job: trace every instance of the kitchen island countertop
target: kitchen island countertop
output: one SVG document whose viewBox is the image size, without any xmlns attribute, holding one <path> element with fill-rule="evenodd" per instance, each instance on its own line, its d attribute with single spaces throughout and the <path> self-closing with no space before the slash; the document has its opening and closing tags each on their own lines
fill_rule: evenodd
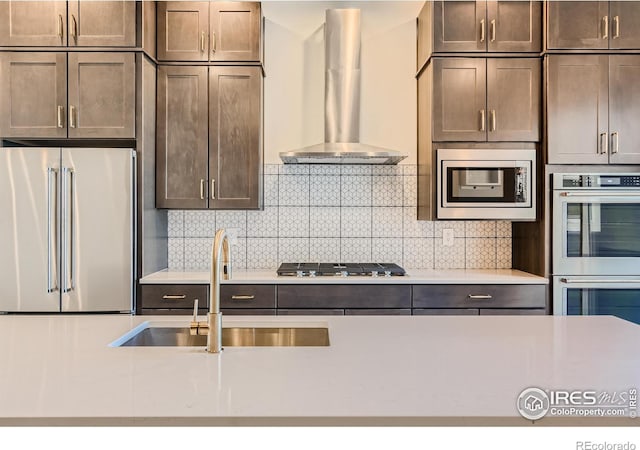
<svg viewBox="0 0 640 450">
<path fill-rule="evenodd" d="M 202 347 L 113 347 L 108 345 L 143 323 L 187 326 L 189 318 L 165 316 L 85 315 L 0 315 L 0 425 L 317 425 L 532 425 L 516 411 L 516 400 L 523 388 L 621 390 L 640 385 L 639 326 L 610 316 L 563 317 L 544 316 L 346 317 L 224 317 L 224 326 L 250 324 L 257 320 L 261 325 L 284 326 L 288 324 L 326 325 L 329 330 L 330 347 L 228 347 L 220 354 L 207 354 Z M 545 417 L 535 424 L 616 424 L 639 425 L 638 419 L 622 418 Z"/>
<path fill-rule="evenodd" d="M 232 280 L 222 280 L 222 284 L 548 284 L 548 279 L 521 271 L 512 269 L 452 269 L 444 270 L 422 269 L 410 269 L 406 269 L 407 276 L 377 277 L 360 276 L 342 277 L 329 276 L 307 277 L 278 276 L 275 270 L 234 270 Z M 210 275 L 207 271 L 188 271 L 162 270 L 151 274 L 140 279 L 140 284 L 209 284 Z"/>
</svg>

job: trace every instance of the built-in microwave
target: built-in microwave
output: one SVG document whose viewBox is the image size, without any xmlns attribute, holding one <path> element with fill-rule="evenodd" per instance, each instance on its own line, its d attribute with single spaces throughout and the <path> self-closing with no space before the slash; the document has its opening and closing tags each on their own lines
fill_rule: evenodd
<svg viewBox="0 0 640 450">
<path fill-rule="evenodd" d="M 436 149 L 437 179 L 437 219 L 487 219 L 525 221 L 536 220 L 536 149 Z"/>
</svg>

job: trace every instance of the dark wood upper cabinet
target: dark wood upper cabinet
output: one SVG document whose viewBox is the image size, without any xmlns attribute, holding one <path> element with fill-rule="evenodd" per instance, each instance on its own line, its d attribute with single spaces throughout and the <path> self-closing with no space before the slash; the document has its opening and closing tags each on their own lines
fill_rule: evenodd
<svg viewBox="0 0 640 450">
<path fill-rule="evenodd" d="M 110 1 L 72 0 L 68 2 L 62 1 L 0 1 L 0 46 L 83 46 L 126 47 L 134 47 L 136 43 L 136 2 L 128 0 Z"/>
<path fill-rule="evenodd" d="M 521 141 L 535 142 L 540 140 L 541 65 L 538 58 L 434 58 L 433 63 L 433 141 Z"/>
<path fill-rule="evenodd" d="M 73 138 L 135 138 L 135 55 L 131 53 L 112 53 L 98 52 L 92 53 L 74 52 L 68 54 L 68 137 Z"/>
<path fill-rule="evenodd" d="M 613 164 L 640 164 L 640 128 L 637 123 L 640 116 L 640 55 L 609 55 L 609 131 L 610 135 L 609 156 L 609 162 Z"/>
<path fill-rule="evenodd" d="M 69 25 L 68 40 L 69 46 L 98 46 L 121 47 L 134 47 L 136 43 L 136 5 L 134 1 L 127 0 L 113 1 L 100 1 L 74 0 L 68 2 L 68 21 Z"/>
<path fill-rule="evenodd" d="M 540 52 L 542 48 L 542 5 L 540 1 L 487 1 L 488 48 L 489 52 Z"/>
<path fill-rule="evenodd" d="M 487 136 L 486 131 L 486 60 L 482 58 L 437 58 L 433 60 L 433 141 L 485 141 Z"/>
<path fill-rule="evenodd" d="M 640 49 L 640 1 L 551 1 L 547 3 L 548 41 L 547 48 L 552 49 Z"/>
<path fill-rule="evenodd" d="M 158 66 L 157 91 L 157 116 L 156 189 L 156 208 L 207 208 L 208 152 L 208 109 L 207 66 Z"/>
<path fill-rule="evenodd" d="M 233 2 L 215 1 L 210 4 L 210 57 L 211 61 L 260 61 L 261 51 L 261 6 L 259 2 Z"/>
<path fill-rule="evenodd" d="M 477 1 L 442 1 L 426 2 L 418 18 L 418 68 L 426 61 L 431 53 L 470 52 L 540 52 L 542 47 L 541 37 L 542 23 L 542 3 L 538 1 L 513 1 L 479 0 Z"/>
<path fill-rule="evenodd" d="M 215 66 L 209 69 L 209 157 L 210 185 L 209 207 L 222 209 L 245 208 L 259 208 L 262 194 L 261 183 L 262 152 L 261 147 L 261 116 L 262 76 L 260 67 Z"/>
<path fill-rule="evenodd" d="M 486 11 L 487 6 L 486 1 L 433 1 L 433 52 L 481 52 L 486 51 L 487 34 Z"/>
<path fill-rule="evenodd" d="M 157 13 L 157 41 L 158 61 L 261 61 L 261 8 L 259 2 L 192 2 L 170 1 L 168 2 L 158 2 Z"/>
<path fill-rule="evenodd" d="M 66 119 L 67 103 L 67 54 L 63 52 L 38 53 L 34 52 L 2 52 L 0 56 L 0 136 L 10 137 L 67 138 L 67 123 Z"/>
<path fill-rule="evenodd" d="M 589 164 L 608 163 L 608 120 L 609 104 L 608 55 L 549 55 L 547 61 L 547 131 L 548 163 L 553 164 L 578 163 Z"/>
<path fill-rule="evenodd" d="M 496 58 L 487 60 L 487 117 L 488 141 L 524 141 L 535 142 L 540 140 L 541 71 L 541 60 L 537 58 Z"/>
<path fill-rule="evenodd" d="M 0 45 L 5 46 L 67 46 L 67 1 L 10 1 L 0 1 Z"/>
<path fill-rule="evenodd" d="M 209 2 L 160 1 L 157 5 L 157 59 L 163 61 L 207 61 L 209 45 Z"/>
<path fill-rule="evenodd" d="M 609 46 L 612 49 L 640 49 L 640 1 L 610 1 L 609 11 L 611 27 L 610 33 Z"/>
<path fill-rule="evenodd" d="M 258 66 L 162 66 L 158 68 L 156 195 L 156 208 L 208 209 L 256 209 L 262 207 L 262 148 L 261 135 L 262 113 L 262 69 Z"/>
</svg>

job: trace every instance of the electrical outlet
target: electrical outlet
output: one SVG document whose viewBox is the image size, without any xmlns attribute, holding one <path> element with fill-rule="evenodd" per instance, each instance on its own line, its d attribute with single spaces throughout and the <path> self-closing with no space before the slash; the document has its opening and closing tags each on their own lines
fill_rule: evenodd
<svg viewBox="0 0 640 450">
<path fill-rule="evenodd" d="M 454 230 L 449 228 L 447 228 L 442 230 L 443 232 L 443 246 L 453 246 L 454 244 Z"/>
<path fill-rule="evenodd" d="M 226 228 L 227 237 L 228 239 L 230 244 L 233 245 L 237 244 L 238 240 L 239 229 L 237 228 Z"/>
</svg>

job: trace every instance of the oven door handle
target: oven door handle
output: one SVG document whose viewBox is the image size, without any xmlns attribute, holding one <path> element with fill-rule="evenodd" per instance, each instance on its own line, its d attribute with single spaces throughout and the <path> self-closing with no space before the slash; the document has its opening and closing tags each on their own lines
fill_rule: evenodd
<svg viewBox="0 0 640 450">
<path fill-rule="evenodd" d="M 587 192 L 581 191 L 583 192 L 560 192 L 559 196 L 566 197 L 584 197 L 588 196 L 597 197 L 636 197 L 640 198 L 640 192 L 609 192 L 591 191 Z"/>
<path fill-rule="evenodd" d="M 610 284 L 625 284 L 623 283 L 632 284 L 640 284 L 640 280 L 636 279 L 628 279 L 624 280 L 618 279 L 600 279 L 596 280 L 588 279 L 574 279 L 560 278 L 560 282 L 568 284 L 599 284 L 603 283 Z"/>
</svg>

